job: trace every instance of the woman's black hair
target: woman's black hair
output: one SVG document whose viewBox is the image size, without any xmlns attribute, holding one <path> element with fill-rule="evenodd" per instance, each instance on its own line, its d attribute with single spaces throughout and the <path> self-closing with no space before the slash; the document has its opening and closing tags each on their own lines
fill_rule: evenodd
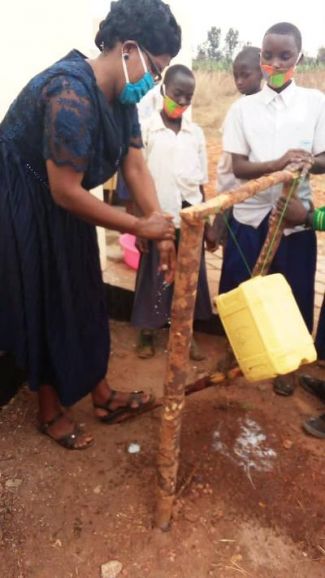
<svg viewBox="0 0 325 578">
<path fill-rule="evenodd" d="M 105 19 L 101 22 L 95 39 L 95 43 L 100 50 L 109 50 L 113 48 L 117 42 L 124 42 L 128 40 L 132 40 L 137 42 L 154 55 L 169 54 L 172 58 L 179 52 L 181 45 L 181 29 L 167 4 L 161 0 L 118 0 L 111 3 L 111 9 Z"/>
<path fill-rule="evenodd" d="M 297 47 L 299 53 L 302 48 L 302 36 L 300 31 L 294 24 L 286 22 L 281 22 L 274 25 L 268 29 L 264 35 L 264 39 L 267 35 L 271 34 L 288 35 L 293 37 Z"/>
<path fill-rule="evenodd" d="M 163 84 L 166 86 L 179 74 L 181 74 L 189 77 L 194 79 L 195 78 L 193 73 L 191 69 L 184 65 L 180 64 L 176 64 L 167 68 L 166 72 L 164 76 Z"/>
</svg>

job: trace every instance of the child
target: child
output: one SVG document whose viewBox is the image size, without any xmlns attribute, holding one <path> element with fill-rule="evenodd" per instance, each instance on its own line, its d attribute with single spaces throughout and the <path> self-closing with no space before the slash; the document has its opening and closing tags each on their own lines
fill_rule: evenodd
<svg viewBox="0 0 325 578">
<path fill-rule="evenodd" d="M 260 49 L 253 46 L 248 46 L 238 53 L 233 63 L 233 75 L 236 86 L 241 95 L 249 95 L 257 93 L 261 90 L 262 74 L 260 63 Z M 232 165 L 232 154 L 224 151 L 219 160 L 217 167 L 217 193 L 228 191 L 239 186 L 241 182 L 234 176 Z M 225 219 L 228 220 L 231 214 L 231 210 L 227 210 L 225 214 L 217 214 L 214 225 L 217 230 L 216 246 L 220 243 L 224 244 L 227 234 Z"/>
<path fill-rule="evenodd" d="M 201 203 L 204 197 L 203 185 L 207 180 L 207 162 L 204 136 L 202 129 L 182 115 L 191 103 L 195 87 L 194 75 L 190 69 L 182 65 L 174 65 L 167 70 L 162 87 L 163 97 L 163 109 L 156 112 L 147 120 L 143 122 L 142 133 L 147 163 L 154 179 L 159 199 L 163 209 L 174 217 L 174 222 L 179 234 L 180 220 L 179 212 L 183 207 Z M 137 355 L 142 358 L 152 357 L 155 353 L 154 342 L 154 330 L 165 326 L 169 321 L 173 290 L 172 286 L 166 286 L 162 273 L 159 273 L 159 257 L 155 243 L 148 242 L 147 251 L 143 252 L 137 277 L 134 304 L 131 323 L 141 328 Z M 196 319 L 208 319 L 212 313 L 203 252 L 202 254 L 195 314 Z M 191 349 L 191 357 L 199 360 L 204 358 L 193 341 Z"/>
<path fill-rule="evenodd" d="M 307 211 L 299 199 L 292 199 L 287 202 L 282 197 L 278 203 L 278 207 L 285 211 L 286 220 L 290 226 L 295 225 L 301 225 L 311 227 L 316 231 L 325 231 L 325 206 L 311 211 Z M 303 388 L 320 399 L 324 404 L 325 400 L 325 381 L 308 375 L 299 375 L 299 381 Z M 325 412 L 321 415 L 309 418 L 303 423 L 303 427 L 307 432 L 315 437 L 325 439 Z M 325 360 L 325 298 L 322 307 L 315 340 L 316 347 L 319 358 Z"/>
<path fill-rule="evenodd" d="M 260 49 L 252 46 L 247 46 L 237 55 L 233 63 L 233 75 L 236 86 L 241 95 L 250 95 L 259 92 L 261 89 L 262 74 L 260 66 Z M 223 152 L 217 166 L 217 191 L 218 193 L 232 189 L 240 184 L 233 173 L 232 164 L 232 157 L 230 152 Z"/>
<path fill-rule="evenodd" d="M 223 146 L 224 150 L 231 153 L 235 176 L 243 182 L 283 169 L 290 163 L 295 163 L 300 168 L 312 166 L 312 172 L 325 171 L 325 96 L 318 90 L 299 87 L 292 80 L 296 66 L 301 58 L 301 33 L 293 24 L 284 22 L 272 26 L 264 36 L 261 54 L 261 67 L 266 83 L 260 92 L 238 100 L 232 105 L 226 119 Z M 267 234 L 269 215 L 281 192 L 283 186 L 279 185 L 266 190 L 240 204 L 235 205 L 230 224 L 237 240 L 229 239 L 226 246 L 220 283 L 220 293 L 227 292 L 249 277 L 246 267 L 253 268 Z M 283 273 L 292 289 L 308 328 L 312 331 L 314 300 L 314 283 L 316 264 L 316 240 L 314 230 L 297 227 L 286 231 L 269 272 Z M 308 178 L 299 185 L 297 194 L 308 209 L 311 202 L 311 193 Z M 293 391 L 293 380 L 277 378 L 274 391 L 288 396 Z M 238 245 L 244 256 L 244 260 L 238 249 Z"/>
<path fill-rule="evenodd" d="M 135 121 L 139 120 L 141 124 L 152 115 L 155 110 L 160 110 L 162 101 L 161 88 L 161 84 L 157 83 L 137 104 L 137 113 Z M 133 199 L 128 190 L 124 178 L 120 169 L 116 175 L 117 179 L 116 192 L 118 202 L 126 207 L 126 211 L 132 213 L 133 211 Z"/>
</svg>

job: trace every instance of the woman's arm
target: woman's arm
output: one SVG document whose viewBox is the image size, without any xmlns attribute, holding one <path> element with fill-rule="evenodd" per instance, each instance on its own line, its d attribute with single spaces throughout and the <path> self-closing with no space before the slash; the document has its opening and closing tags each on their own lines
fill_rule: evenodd
<svg viewBox="0 0 325 578">
<path fill-rule="evenodd" d="M 123 161 L 122 166 L 122 172 L 128 189 L 137 205 L 145 216 L 149 215 L 154 211 L 162 212 L 158 199 L 154 182 L 143 156 L 143 152 L 140 148 L 130 147 L 128 152 Z"/>
<path fill-rule="evenodd" d="M 174 239 L 174 228 L 170 219 L 151 208 L 153 215 L 149 218 L 140 218 L 120 211 L 104 203 L 88 192 L 82 185 L 83 173 L 77 172 L 70 166 L 57 166 L 53 161 L 49 160 L 46 163 L 51 193 L 54 200 L 59 206 L 85 220 L 95 225 L 113 229 L 123 232 L 129 232 L 139 236 L 152 239 Z M 154 199 L 151 207 L 156 207 Z"/>
</svg>

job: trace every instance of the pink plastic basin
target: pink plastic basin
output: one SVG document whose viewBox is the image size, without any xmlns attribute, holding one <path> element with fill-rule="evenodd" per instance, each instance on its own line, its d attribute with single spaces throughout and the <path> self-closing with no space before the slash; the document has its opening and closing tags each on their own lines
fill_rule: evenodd
<svg viewBox="0 0 325 578">
<path fill-rule="evenodd" d="M 140 254 L 138 250 L 135 246 L 135 236 L 128 234 L 124 234 L 119 237 L 119 242 L 123 250 L 123 258 L 125 263 L 130 267 L 136 270 L 138 269 L 140 257 Z"/>
</svg>

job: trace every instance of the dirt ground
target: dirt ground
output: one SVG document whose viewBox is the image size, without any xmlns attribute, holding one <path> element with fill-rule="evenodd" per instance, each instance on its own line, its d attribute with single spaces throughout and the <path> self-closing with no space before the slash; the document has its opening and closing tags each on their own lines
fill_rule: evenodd
<svg viewBox="0 0 325 578">
<path fill-rule="evenodd" d="M 278 397 L 273 392 L 270 383 L 247 384 L 242 377 L 229 384 L 216 386 L 188 397 L 183 422 L 178 496 L 171 530 L 166 534 L 152 528 L 155 494 L 156 453 L 159 435 L 159 409 L 119 425 L 107 426 L 93 420 L 89 398 L 80 402 L 75 409 L 75 415 L 95 436 L 96 444 L 85 452 L 67 452 L 36 431 L 36 399 L 24 387 L 14 400 L 0 412 L 1 486 L 0 520 L 1 526 L 0 574 L 4 578 L 99 578 L 102 565 L 111 560 L 119 560 L 123 566 L 119 576 L 131 578 L 229 578 L 241 576 L 260 578 L 322 578 L 325 574 L 325 489 L 324 442 L 307 436 L 301 429 L 302 420 L 320 410 L 320 403 L 300 388 L 291 398 Z M 138 360 L 134 350 L 136 336 L 133 328 L 125 323 L 112 322 L 113 350 L 110 369 L 110 382 L 120 389 L 145 388 L 161 395 L 166 356 L 167 331 L 160 332 L 157 356 L 151 360 Z M 189 381 L 214 368 L 224 346 L 224 338 L 198 333 L 198 340 L 208 356 L 205 361 L 190 366 Z M 140 444 L 140 453 L 128 453 L 129 443 Z M 308 372 L 318 374 L 320 370 L 314 366 Z"/>
</svg>

